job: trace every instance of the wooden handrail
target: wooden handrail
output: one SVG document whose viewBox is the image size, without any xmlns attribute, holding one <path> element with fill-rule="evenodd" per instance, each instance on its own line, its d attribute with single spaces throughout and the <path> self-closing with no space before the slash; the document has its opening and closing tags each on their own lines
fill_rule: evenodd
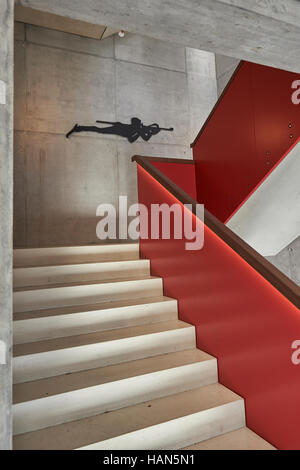
<svg viewBox="0 0 300 470">
<path fill-rule="evenodd" d="M 151 161 L 157 162 L 170 163 L 179 163 L 195 165 L 195 161 L 192 159 L 171 158 L 168 157 L 145 157 L 151 159 Z"/>
<path fill-rule="evenodd" d="M 300 288 L 291 280 L 231 230 L 208 211 L 204 208 L 204 224 L 208 227 L 220 238 L 237 253 L 251 266 L 291 302 L 300 309 Z M 197 202 L 160 171 L 151 164 L 151 160 L 156 160 L 152 157 L 138 156 L 132 156 L 132 161 L 136 162 L 143 168 L 178 200 L 183 204 L 191 204 L 193 213 L 196 215 L 196 208 Z M 169 160 L 169 163 L 178 162 L 177 159 L 163 159 L 167 162 Z M 180 163 L 185 163 L 190 164 L 191 160 L 181 160 Z"/>
</svg>

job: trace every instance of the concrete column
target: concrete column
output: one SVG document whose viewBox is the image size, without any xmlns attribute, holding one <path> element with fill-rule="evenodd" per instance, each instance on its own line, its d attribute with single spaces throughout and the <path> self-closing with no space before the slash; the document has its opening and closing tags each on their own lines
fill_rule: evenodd
<svg viewBox="0 0 300 470">
<path fill-rule="evenodd" d="M 217 85 L 218 97 L 220 97 L 223 91 L 233 74 L 240 61 L 240 60 L 234 58 L 221 55 L 217 54 L 216 56 L 215 54 L 216 71 Z"/>
<path fill-rule="evenodd" d="M 12 306 L 12 202 L 13 180 L 13 20 L 14 0 L 1 0 L 0 5 L 0 449 L 11 449 L 11 443 L 11 361 Z"/>
</svg>

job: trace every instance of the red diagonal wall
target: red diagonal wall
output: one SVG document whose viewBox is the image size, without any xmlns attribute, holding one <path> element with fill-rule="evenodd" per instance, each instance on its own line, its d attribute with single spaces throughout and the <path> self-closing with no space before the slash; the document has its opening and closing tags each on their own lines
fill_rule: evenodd
<svg viewBox="0 0 300 470">
<path fill-rule="evenodd" d="M 243 259 L 206 226 L 204 248 L 199 251 L 186 251 L 185 246 L 186 240 L 164 240 L 161 233 L 159 239 L 141 239 L 140 244 L 141 257 L 151 259 L 151 274 L 164 278 L 164 295 L 178 299 L 179 316 L 181 320 L 195 325 L 197 334 L 197 347 L 218 358 L 220 382 L 245 398 L 247 426 L 279 449 L 300 449 L 300 432 L 299 428 L 300 406 L 300 366 L 292 363 L 292 343 L 296 340 L 300 340 L 300 311 L 259 274 Z M 151 204 L 166 204 L 170 206 L 179 201 L 142 168 L 138 167 L 139 202 L 148 208 L 149 220 L 141 219 L 141 227 L 151 226 Z"/>
<path fill-rule="evenodd" d="M 300 79 L 299 75 L 276 69 L 247 62 L 243 62 L 239 69 L 208 121 L 193 148 L 196 167 L 197 197 L 199 202 L 204 203 L 207 209 L 224 223 L 291 146 L 300 135 L 300 105 L 294 105 L 291 98 L 294 91 L 291 86 L 293 82 Z"/>
</svg>

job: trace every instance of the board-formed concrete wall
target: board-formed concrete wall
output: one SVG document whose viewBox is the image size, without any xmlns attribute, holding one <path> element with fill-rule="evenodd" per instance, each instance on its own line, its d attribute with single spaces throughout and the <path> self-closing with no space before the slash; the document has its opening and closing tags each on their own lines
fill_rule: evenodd
<svg viewBox="0 0 300 470">
<path fill-rule="evenodd" d="M 110 0 L 15 0 L 18 4 L 55 14 L 102 25 L 116 26 L 132 32 L 149 36 L 157 39 L 237 58 L 294 72 L 300 72 L 299 50 L 300 30 L 299 26 L 300 14 L 300 2 L 296 0 L 189 0 L 180 1 L 166 0 Z"/>
<path fill-rule="evenodd" d="M 10 449 L 11 445 L 11 351 L 12 319 L 12 208 L 13 166 L 13 16 L 14 0 L 1 0 L 0 5 L 0 261 L 0 387 L 0 450 Z"/>
<path fill-rule="evenodd" d="M 240 61 L 234 58 L 216 54 L 215 57 L 216 68 L 217 86 L 218 97 L 220 97 L 222 93 L 232 76 L 238 65 Z"/>
<path fill-rule="evenodd" d="M 99 203 L 112 203 L 117 207 L 119 195 L 128 195 L 130 205 L 137 201 L 136 172 L 135 164 L 131 163 L 131 156 L 135 154 L 185 158 L 192 158 L 189 146 L 217 100 L 217 92 L 214 54 L 177 46 L 154 39 L 127 33 L 123 40 L 117 36 L 98 41 L 16 22 L 15 45 L 15 232 L 14 242 L 16 247 L 30 247 L 97 243 L 96 232 L 96 209 Z M 96 119 L 127 122 L 134 116 L 140 117 L 145 124 L 157 122 L 164 127 L 174 127 L 174 133 L 162 132 L 146 143 L 141 140 L 132 145 L 120 137 L 95 134 L 78 134 L 67 140 L 64 135 L 76 124 L 93 125 Z"/>
<path fill-rule="evenodd" d="M 299 237 L 291 243 L 291 244 L 281 251 L 278 255 L 266 258 L 273 264 L 287 276 L 291 279 L 298 285 L 300 286 L 300 237 Z"/>
</svg>

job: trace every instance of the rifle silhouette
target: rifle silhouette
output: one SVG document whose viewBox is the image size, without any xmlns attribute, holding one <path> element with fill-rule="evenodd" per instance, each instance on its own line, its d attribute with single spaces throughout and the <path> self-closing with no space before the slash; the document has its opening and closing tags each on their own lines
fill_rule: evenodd
<svg viewBox="0 0 300 470">
<path fill-rule="evenodd" d="M 140 136 L 143 140 L 147 141 L 154 135 L 158 134 L 161 131 L 174 131 L 174 128 L 166 128 L 160 127 L 156 122 L 146 127 L 139 118 L 133 117 L 130 124 L 124 124 L 120 122 L 115 122 L 103 121 L 97 120 L 96 123 L 107 124 L 111 127 L 84 126 L 79 126 L 77 123 L 69 133 L 65 136 L 68 138 L 74 133 L 85 132 L 94 132 L 102 134 L 109 134 L 121 136 L 127 138 L 130 143 L 135 142 Z"/>
</svg>

